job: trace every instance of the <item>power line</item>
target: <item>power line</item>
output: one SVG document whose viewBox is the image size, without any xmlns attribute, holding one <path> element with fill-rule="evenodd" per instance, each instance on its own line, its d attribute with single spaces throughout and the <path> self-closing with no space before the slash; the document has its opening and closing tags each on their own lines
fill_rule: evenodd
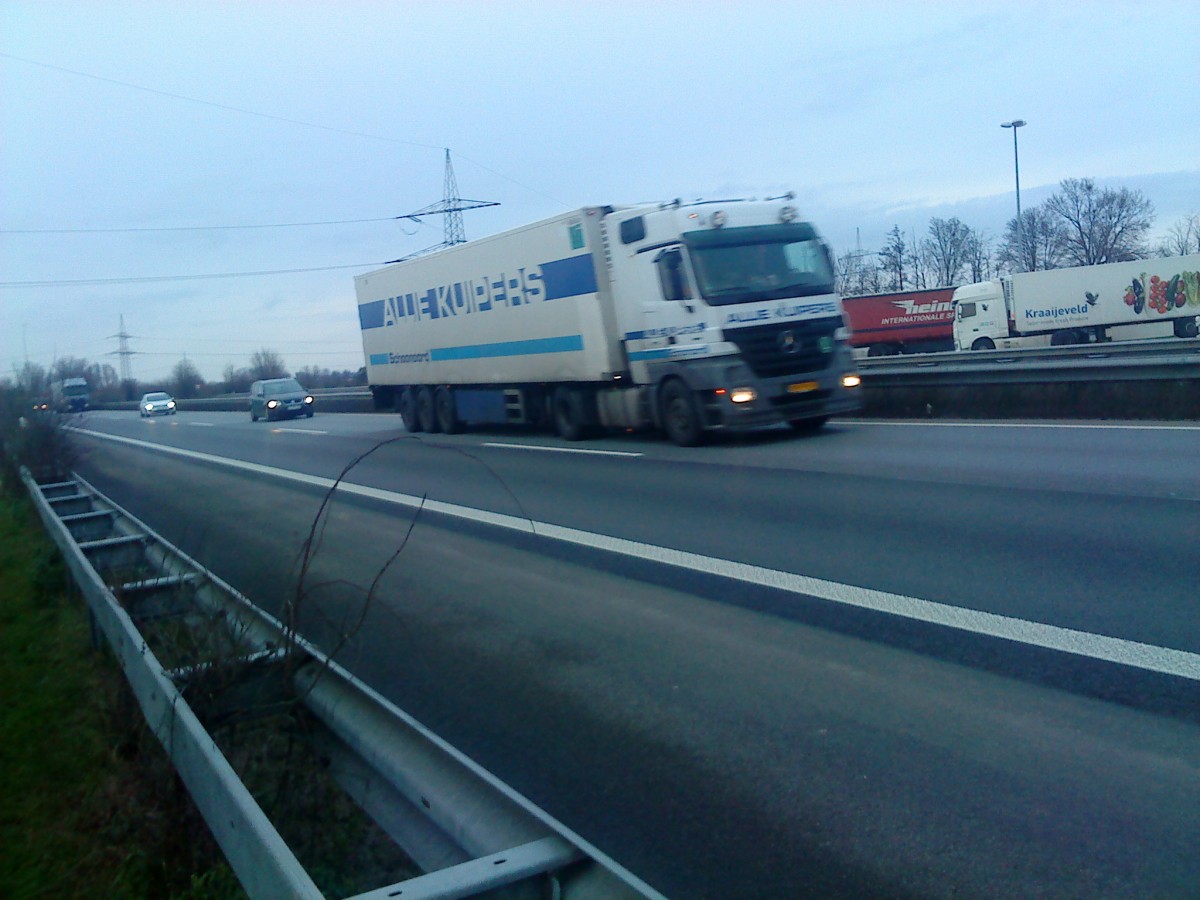
<svg viewBox="0 0 1200 900">
<path fill-rule="evenodd" d="M 111 228 L 64 228 L 42 229 L 0 229 L 0 234 L 16 235 L 21 234 L 74 234 L 163 232 L 285 228 L 370 223 L 399 220 L 408 217 L 392 216 L 390 217 L 287 223 L 186 226 L 131 227 Z"/>
<path fill-rule="evenodd" d="M 38 61 L 8 53 L 0 52 L 1 57 L 61 72 L 170 98 L 267 119 L 326 131 L 398 144 L 433 149 L 443 149 L 434 145 L 397 139 L 375 134 L 330 126 L 244 108 L 175 93 Z"/>
<path fill-rule="evenodd" d="M 33 288 L 100 285 L 132 284 L 264 276 L 306 273 L 361 268 L 381 267 L 385 263 L 369 262 L 370 263 L 341 265 L 283 270 L 266 270 L 245 272 L 112 278 L 96 279 L 0 282 L 0 288 Z"/>
<path fill-rule="evenodd" d="M 34 60 L 6 53 L 0 52 L 0 58 L 5 58 L 61 72 L 184 101 L 248 115 L 326 131 L 402 145 L 433 149 L 444 149 L 435 145 L 398 139 L 371 133 L 339 128 L 257 111 L 174 93 Z M 571 205 L 503 174 L 459 153 L 461 158 L 498 177 L 564 207 Z"/>
</svg>

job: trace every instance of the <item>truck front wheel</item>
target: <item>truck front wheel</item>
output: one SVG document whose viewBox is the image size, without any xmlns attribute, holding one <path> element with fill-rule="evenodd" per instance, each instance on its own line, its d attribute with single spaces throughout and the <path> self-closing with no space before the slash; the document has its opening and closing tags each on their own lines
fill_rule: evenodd
<svg viewBox="0 0 1200 900">
<path fill-rule="evenodd" d="M 416 401 L 419 430 L 430 433 L 437 433 L 439 429 L 437 420 L 434 395 L 433 390 L 427 386 L 421 386 L 417 391 Z"/>
<path fill-rule="evenodd" d="M 971 344 L 971 351 L 988 350 L 995 349 L 995 345 L 991 338 L 983 337 L 977 339 Z"/>
<path fill-rule="evenodd" d="M 697 446 L 704 441 L 704 432 L 699 409 L 692 391 L 679 380 L 671 380 L 662 388 L 661 403 L 663 427 L 669 437 L 675 444 L 686 447 Z"/>
<path fill-rule="evenodd" d="M 398 409 L 406 429 L 410 433 L 418 433 L 422 431 L 417 410 L 416 389 L 409 387 L 401 391 L 398 398 Z"/>
</svg>

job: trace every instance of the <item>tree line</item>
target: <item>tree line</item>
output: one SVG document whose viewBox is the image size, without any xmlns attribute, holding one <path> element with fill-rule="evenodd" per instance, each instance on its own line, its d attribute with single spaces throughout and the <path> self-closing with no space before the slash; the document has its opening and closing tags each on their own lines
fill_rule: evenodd
<svg viewBox="0 0 1200 900">
<path fill-rule="evenodd" d="M 887 234 L 887 242 L 876 252 L 847 251 L 836 258 L 837 289 L 845 296 L 868 295 L 892 291 L 913 290 L 980 282 L 1006 273 L 1108 263 L 1149 257 L 1200 254 L 1200 213 L 1179 219 L 1156 246 L 1151 246 L 1148 236 L 1154 220 L 1153 204 L 1139 191 L 1123 188 L 1099 188 L 1091 178 L 1062 180 L 1058 191 L 1042 203 L 1021 211 L 1019 226 L 1016 216 L 1009 220 L 999 243 L 956 218 L 932 218 L 924 238 L 907 237 L 897 224 Z"/>
<path fill-rule="evenodd" d="M 121 381 L 113 365 L 92 362 L 84 358 L 67 356 L 58 358 L 49 368 L 31 361 L 15 368 L 11 377 L 0 380 L 0 386 L 17 389 L 30 397 L 49 396 L 52 382 L 73 377 L 84 377 L 88 382 L 94 402 L 113 402 L 135 400 L 147 391 L 164 390 L 181 399 L 247 392 L 252 382 L 257 380 L 294 376 L 308 389 L 366 385 L 365 367 L 356 370 L 333 370 L 312 365 L 289 372 L 281 355 L 275 351 L 264 348 L 253 353 L 247 366 L 226 365 L 220 380 L 207 382 L 193 362 L 186 357 L 177 362 L 166 379 Z"/>
</svg>

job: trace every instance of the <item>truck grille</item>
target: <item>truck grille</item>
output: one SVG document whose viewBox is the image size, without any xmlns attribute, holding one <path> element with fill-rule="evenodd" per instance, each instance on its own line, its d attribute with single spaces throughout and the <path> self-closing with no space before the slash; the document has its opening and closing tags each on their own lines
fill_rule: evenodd
<svg viewBox="0 0 1200 900">
<path fill-rule="evenodd" d="M 737 345 L 749 367 L 758 377 L 767 378 L 812 372 L 828 368 L 833 358 L 833 335 L 842 324 L 840 317 L 806 321 L 779 323 L 728 330 L 725 334 L 727 340 Z M 823 342 L 828 350 L 822 348 Z"/>
</svg>

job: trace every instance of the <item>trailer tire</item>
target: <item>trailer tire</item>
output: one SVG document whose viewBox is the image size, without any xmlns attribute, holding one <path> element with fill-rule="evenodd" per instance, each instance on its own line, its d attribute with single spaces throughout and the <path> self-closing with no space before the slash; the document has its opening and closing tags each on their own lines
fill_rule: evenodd
<svg viewBox="0 0 1200 900">
<path fill-rule="evenodd" d="M 434 394 L 432 389 L 428 386 L 422 386 L 417 389 L 416 403 L 417 413 L 420 430 L 429 433 L 437 433 L 439 429 L 436 413 Z"/>
<path fill-rule="evenodd" d="M 971 351 L 987 350 L 991 350 L 995 349 L 995 345 L 991 338 L 983 337 L 977 339 L 971 344 Z"/>
<path fill-rule="evenodd" d="M 1196 338 L 1200 332 L 1199 324 L 1196 318 L 1185 318 L 1175 320 L 1173 327 L 1175 336 L 1182 339 Z"/>
<path fill-rule="evenodd" d="M 422 430 L 417 412 L 416 392 L 414 388 L 409 387 L 404 389 L 399 393 L 397 404 L 398 410 L 406 429 L 410 433 L 420 433 Z"/>
<path fill-rule="evenodd" d="M 439 386 L 434 393 L 434 403 L 436 418 L 440 431 L 446 434 L 456 434 L 462 431 L 462 424 L 457 414 L 455 403 L 451 388 L 444 386 Z"/>
<path fill-rule="evenodd" d="M 554 428 L 559 437 L 567 441 L 578 441 L 587 437 L 587 425 L 585 415 L 583 396 L 578 389 L 565 386 L 560 386 L 555 389 L 551 399 Z"/>
<path fill-rule="evenodd" d="M 1086 340 L 1081 340 L 1081 336 L 1079 332 L 1073 329 L 1054 332 L 1051 336 L 1050 346 L 1071 346 L 1086 342 Z"/>
<path fill-rule="evenodd" d="M 672 379 L 663 386 L 660 400 L 663 426 L 669 438 L 677 445 L 687 447 L 696 446 L 704 442 L 705 434 L 699 408 L 693 392 L 680 380 Z"/>
</svg>

